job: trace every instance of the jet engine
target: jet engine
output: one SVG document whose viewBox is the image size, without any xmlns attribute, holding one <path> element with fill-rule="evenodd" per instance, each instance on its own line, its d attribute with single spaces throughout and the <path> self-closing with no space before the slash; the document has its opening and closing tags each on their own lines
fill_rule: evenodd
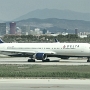
<svg viewBox="0 0 90 90">
<path fill-rule="evenodd" d="M 45 60 L 47 56 L 46 54 L 42 53 L 37 53 L 36 55 L 35 53 L 35 58 L 38 60 Z"/>
</svg>

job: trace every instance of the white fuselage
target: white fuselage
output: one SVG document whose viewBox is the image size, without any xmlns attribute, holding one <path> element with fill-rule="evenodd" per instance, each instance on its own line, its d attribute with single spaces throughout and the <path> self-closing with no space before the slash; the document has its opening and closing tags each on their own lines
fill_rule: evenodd
<svg viewBox="0 0 90 90">
<path fill-rule="evenodd" d="M 18 52 L 23 53 L 21 52 L 30 53 L 50 53 L 50 54 L 54 53 L 55 55 L 59 55 L 74 56 L 90 56 L 90 44 L 88 43 L 1 43 L 0 46 L 0 52 L 3 54 L 10 54 L 15 51 L 16 52 Z M 8 53 L 5 53 L 6 52 Z"/>
</svg>

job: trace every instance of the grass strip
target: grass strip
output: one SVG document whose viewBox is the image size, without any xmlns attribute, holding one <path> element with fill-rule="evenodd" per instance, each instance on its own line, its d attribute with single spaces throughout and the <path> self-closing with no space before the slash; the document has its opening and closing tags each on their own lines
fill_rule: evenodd
<svg viewBox="0 0 90 90">
<path fill-rule="evenodd" d="M 10 77 L 19 78 L 17 77 L 24 78 L 26 77 L 31 78 L 36 77 L 36 78 L 40 77 L 38 78 L 90 78 L 90 66 L 88 65 L 73 66 L 59 65 L 15 65 L 17 64 L 13 65 L 9 65 L 1 64 L 0 67 L 0 77 Z"/>
</svg>

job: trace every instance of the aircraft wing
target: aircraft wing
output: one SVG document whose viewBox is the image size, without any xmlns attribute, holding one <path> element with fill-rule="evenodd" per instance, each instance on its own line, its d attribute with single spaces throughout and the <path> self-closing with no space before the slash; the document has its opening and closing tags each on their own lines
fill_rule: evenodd
<svg viewBox="0 0 90 90">
<path fill-rule="evenodd" d="M 40 51 L 35 53 L 40 53 L 51 54 L 56 54 L 56 52 L 50 51 Z"/>
<path fill-rule="evenodd" d="M 51 54 L 57 54 L 55 52 L 51 51 L 24 51 L 12 50 L 2 50 L 4 51 L 0 51 L 1 52 L 10 53 L 14 53 L 19 54 L 17 53 L 21 54 L 19 53 L 24 54 L 34 54 L 38 53 Z"/>
</svg>

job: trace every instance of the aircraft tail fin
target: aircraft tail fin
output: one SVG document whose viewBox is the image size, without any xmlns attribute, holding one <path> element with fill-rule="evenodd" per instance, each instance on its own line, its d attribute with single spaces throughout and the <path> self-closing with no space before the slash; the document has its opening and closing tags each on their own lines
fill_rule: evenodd
<svg viewBox="0 0 90 90">
<path fill-rule="evenodd" d="M 4 43 L 5 42 L 1 39 L 0 38 L 0 43 Z"/>
<path fill-rule="evenodd" d="M 56 39 L 55 37 L 55 42 L 57 43 L 61 43 Z"/>
</svg>

